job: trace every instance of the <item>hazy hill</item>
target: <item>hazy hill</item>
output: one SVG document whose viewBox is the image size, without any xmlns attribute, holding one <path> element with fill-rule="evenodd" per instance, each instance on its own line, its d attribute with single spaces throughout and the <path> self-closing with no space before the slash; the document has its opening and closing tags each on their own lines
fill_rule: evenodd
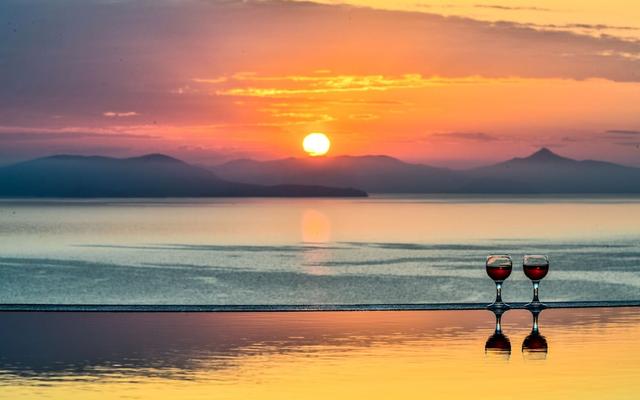
<svg viewBox="0 0 640 400">
<path fill-rule="evenodd" d="M 262 162 L 246 159 L 231 161 L 213 168 L 219 176 L 243 182 L 273 184 L 289 183 L 340 186 L 363 188 L 370 192 L 408 193 L 443 192 L 455 190 L 460 183 L 459 173 L 451 170 L 424 165 L 407 163 L 391 157 L 375 155 L 377 156 L 350 156 L 307 158 L 289 158 Z"/>
<path fill-rule="evenodd" d="M 599 161 L 578 161 L 560 156 L 544 148 L 527 157 L 513 159 L 486 167 L 457 171 L 420 164 L 411 164 L 386 156 L 348 156 L 317 158 L 290 158 L 270 161 L 236 160 L 213 167 L 214 171 L 221 177 L 247 183 L 281 184 L 286 183 L 304 183 L 335 186 L 357 187 L 373 193 L 640 193 L 640 169 Z"/>
<path fill-rule="evenodd" d="M 497 164 L 467 171 L 468 182 L 462 187 L 462 191 L 485 192 L 483 191 L 496 192 L 507 191 L 511 193 L 640 193 L 640 169 L 606 162 L 590 160 L 580 161 L 560 156 L 547 149 L 543 148 L 526 158 L 516 158 Z"/>
<path fill-rule="evenodd" d="M 361 190 L 305 185 L 280 185 L 270 186 L 232 182 L 218 177 L 210 171 L 161 154 L 152 154 L 140 157 L 121 159 L 106 157 L 92 157 L 61 155 L 32 160 L 0 168 L 0 196 L 7 197 L 184 197 L 275 196 L 279 197 L 342 196 L 367 196 Z"/>
</svg>

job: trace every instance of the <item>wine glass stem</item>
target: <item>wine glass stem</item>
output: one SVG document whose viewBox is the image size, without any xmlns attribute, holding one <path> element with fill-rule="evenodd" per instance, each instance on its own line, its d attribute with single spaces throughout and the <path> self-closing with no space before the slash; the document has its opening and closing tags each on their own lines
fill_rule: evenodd
<svg viewBox="0 0 640 400">
<path fill-rule="evenodd" d="M 501 326 L 501 315 L 496 315 L 496 323 L 495 332 L 499 334 L 502 333 Z"/>
<path fill-rule="evenodd" d="M 502 303 L 501 290 L 502 286 L 502 282 L 496 282 L 496 298 L 495 303 Z"/>
<path fill-rule="evenodd" d="M 533 281 L 533 298 L 532 302 L 536 303 L 539 302 L 538 292 L 539 286 L 539 281 Z"/>
<path fill-rule="evenodd" d="M 538 333 L 539 329 L 538 324 L 538 315 L 536 312 L 533 317 L 533 325 L 532 332 L 534 333 Z"/>
</svg>

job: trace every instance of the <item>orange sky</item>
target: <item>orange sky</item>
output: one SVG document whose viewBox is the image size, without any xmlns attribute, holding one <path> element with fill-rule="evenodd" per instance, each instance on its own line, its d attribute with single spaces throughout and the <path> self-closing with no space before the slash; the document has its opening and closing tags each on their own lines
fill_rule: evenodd
<svg viewBox="0 0 640 400">
<path fill-rule="evenodd" d="M 620 1 L 564 2 L 537 0 L 503 3 L 461 2 L 351 1 L 351 5 L 280 1 L 170 2 L 72 2 L 65 6 L 46 3 L 39 5 L 10 1 L 1 6 L 0 59 L 4 59 L 0 99 L 0 163 L 59 152 L 123 156 L 160 151 L 195 162 L 213 164 L 238 157 L 269 158 L 303 156 L 300 141 L 310 131 L 326 132 L 333 140 L 331 154 L 387 154 L 407 160 L 456 167 L 473 166 L 527 154 L 544 145 L 562 154 L 578 158 L 598 158 L 640 166 L 640 24 L 640 8 Z"/>
</svg>

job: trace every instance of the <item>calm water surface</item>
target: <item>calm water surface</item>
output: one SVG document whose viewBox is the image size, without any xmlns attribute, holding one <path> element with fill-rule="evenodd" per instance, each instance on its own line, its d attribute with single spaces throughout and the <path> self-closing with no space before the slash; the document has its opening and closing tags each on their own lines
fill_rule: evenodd
<svg viewBox="0 0 640 400">
<path fill-rule="evenodd" d="M 528 301 L 531 289 L 517 262 L 525 252 L 550 254 L 551 272 L 541 285 L 542 300 L 637 300 L 640 289 L 640 198 L 606 197 L 585 198 L 515 197 L 448 197 L 374 197 L 367 199 L 272 199 L 72 201 L 0 201 L 0 303 L 272 304 L 347 303 L 474 302 L 492 301 L 493 284 L 484 272 L 484 257 L 490 253 L 511 253 L 516 261 L 515 271 L 504 286 L 504 296 L 507 301 Z"/>
<path fill-rule="evenodd" d="M 540 315 L 539 336 L 531 340 L 532 316 L 526 310 L 512 310 L 503 315 L 501 351 L 486 351 L 485 346 L 494 333 L 494 315 L 487 311 L 240 313 L 113 314 L 105 313 L 0 313 L 0 399 L 355 399 L 359 398 L 380 399 L 468 398 L 485 399 L 636 399 L 640 389 L 640 313 L 638 308 L 598 309 L 550 309 Z"/>
</svg>

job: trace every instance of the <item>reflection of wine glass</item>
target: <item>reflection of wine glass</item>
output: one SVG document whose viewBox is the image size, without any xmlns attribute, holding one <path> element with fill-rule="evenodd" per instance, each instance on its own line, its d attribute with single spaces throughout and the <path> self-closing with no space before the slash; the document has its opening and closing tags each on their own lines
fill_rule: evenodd
<svg viewBox="0 0 640 400">
<path fill-rule="evenodd" d="M 541 312 L 540 309 L 529 310 L 532 313 L 533 319 L 532 331 L 524 340 L 522 344 L 522 352 L 525 359 L 532 360 L 545 360 L 548 352 L 548 344 L 546 338 L 540 334 L 538 324 L 538 317 Z"/>
<path fill-rule="evenodd" d="M 498 308 L 499 309 L 490 309 L 495 315 L 496 319 L 494 332 L 487 340 L 485 344 L 485 354 L 499 356 L 500 358 L 509 359 L 511 352 L 511 344 L 509 338 L 502 333 L 501 320 L 502 314 L 507 310 Z"/>
<path fill-rule="evenodd" d="M 525 255 L 523 261 L 523 269 L 525 274 L 533 283 L 533 300 L 525 306 L 529 308 L 545 308 L 546 306 L 539 301 L 538 294 L 539 283 L 547 274 L 549 270 L 549 260 L 547 256 L 543 255 Z"/>
<path fill-rule="evenodd" d="M 495 309 L 508 309 L 509 305 L 505 304 L 502 300 L 501 293 L 502 283 L 510 276 L 512 269 L 512 258 L 508 255 L 489 255 L 486 260 L 486 269 L 488 276 L 492 278 L 496 285 L 496 298 L 494 302 L 488 306 L 488 308 Z"/>
</svg>

